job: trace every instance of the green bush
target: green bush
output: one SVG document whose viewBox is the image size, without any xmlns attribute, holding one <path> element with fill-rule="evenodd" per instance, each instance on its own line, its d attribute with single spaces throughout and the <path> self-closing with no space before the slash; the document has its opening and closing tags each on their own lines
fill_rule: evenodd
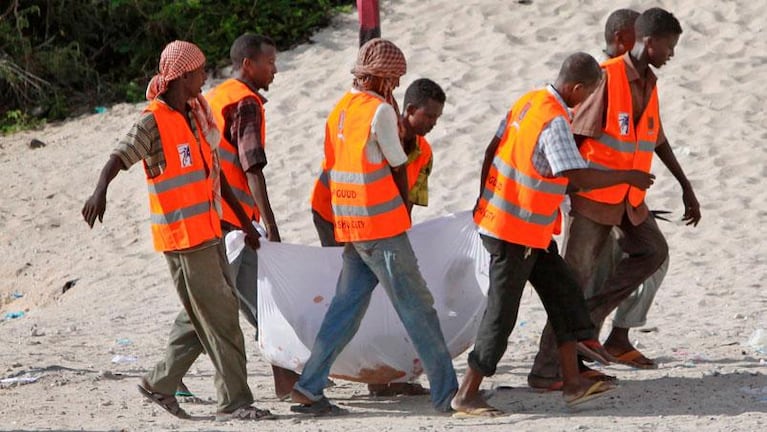
<svg viewBox="0 0 767 432">
<path fill-rule="evenodd" d="M 14 130 L 34 122 L 35 118 L 59 119 L 89 111 L 95 106 L 121 101 L 142 101 L 147 82 L 155 72 L 161 50 L 170 41 L 180 39 L 195 42 L 205 53 L 212 68 L 227 65 L 229 45 L 241 33 L 251 32 L 269 35 L 276 41 L 279 49 L 287 49 L 308 39 L 314 31 L 328 24 L 331 17 L 341 9 L 349 10 L 353 0 L 234 0 L 228 1 L 196 0 L 155 1 L 151 0 L 12 0 L 0 13 L 0 131 Z"/>
</svg>

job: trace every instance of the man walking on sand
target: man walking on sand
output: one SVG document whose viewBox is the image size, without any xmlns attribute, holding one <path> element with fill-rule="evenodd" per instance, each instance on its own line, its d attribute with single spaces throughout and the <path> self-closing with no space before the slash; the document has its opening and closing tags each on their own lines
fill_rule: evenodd
<svg viewBox="0 0 767 432">
<path fill-rule="evenodd" d="M 214 365 L 217 394 L 217 420 L 254 420 L 275 418 L 270 412 L 252 406 L 253 397 L 247 382 L 244 342 L 237 315 L 238 303 L 231 281 L 221 238 L 220 208 L 223 197 L 246 228 L 248 246 L 258 248 L 258 236 L 220 171 L 217 152 L 219 134 L 207 103 L 199 94 L 206 79 L 204 54 L 195 44 L 176 40 L 166 46 L 160 57 L 159 72 L 150 82 L 146 96 L 150 102 L 139 120 L 119 143 L 102 170 L 95 190 L 82 209 L 82 214 L 91 229 L 97 218 L 102 221 L 106 206 L 107 188 L 118 173 L 138 162 L 143 162 L 149 194 L 152 236 L 155 248 L 164 254 L 183 307 L 172 327 L 165 356 L 141 381 L 139 389 L 144 396 L 176 417 L 185 419 L 190 417 L 179 405 L 174 394 L 182 378 L 201 353 L 206 352 Z"/>
<path fill-rule="evenodd" d="M 485 402 L 479 390 L 484 377 L 493 375 L 506 349 L 509 336 L 515 324 L 523 290 L 528 280 L 538 292 L 556 336 L 556 345 L 564 376 L 563 397 L 568 406 L 574 406 L 600 396 L 614 387 L 610 384 L 582 377 L 577 370 L 577 353 L 581 348 L 601 352 L 581 291 L 564 261 L 559 255 L 552 235 L 558 220 L 559 208 L 568 187 L 592 189 L 625 183 L 644 190 L 652 184 L 652 175 L 634 170 L 606 171 L 590 169 L 578 152 L 569 124 L 570 116 L 568 109 L 580 103 L 594 91 L 603 76 L 598 64 L 589 54 L 575 53 L 564 60 L 555 84 L 527 93 L 513 105 L 502 125 L 503 132 L 492 140 L 486 152 L 482 171 L 481 188 L 474 215 L 483 244 L 490 254 L 488 301 L 473 350 L 468 357 L 468 367 L 458 392 L 452 402 L 456 417 L 494 417 L 504 413 Z"/>
<path fill-rule="evenodd" d="M 599 169 L 619 169 L 634 168 L 649 173 L 654 153 L 658 156 L 682 186 L 685 211 L 683 221 L 696 226 L 701 218 L 700 207 L 692 187 L 677 160 L 665 136 L 660 118 L 656 78 L 649 66 L 660 68 L 672 57 L 682 31 L 679 21 L 670 13 L 660 8 L 651 8 L 641 14 L 635 24 L 635 46 L 622 56 L 602 63 L 605 78 L 594 93 L 579 108 L 573 122 L 573 130 L 580 145 L 579 150 L 590 166 Z M 619 185 L 572 194 L 572 219 L 564 258 L 572 269 L 580 286 L 586 286 L 595 268 L 595 263 L 613 227 L 617 227 L 623 235 L 620 245 L 626 255 L 616 267 L 614 272 L 587 301 L 592 320 L 599 330 L 606 317 L 646 280 L 657 271 L 667 258 L 669 247 L 644 201 L 645 191 L 628 185 Z M 547 325 L 541 338 L 540 349 L 527 380 L 532 387 L 546 387 L 560 379 L 560 366 L 556 355 L 554 335 L 551 326 Z M 629 354 L 636 360 L 641 355 L 631 344 L 626 330 L 611 334 L 604 346 L 613 357 L 626 359 Z"/>
<path fill-rule="evenodd" d="M 328 171 L 335 239 L 344 243 L 343 264 L 335 295 L 326 314 L 300 378 L 291 395 L 294 402 L 301 404 L 290 408 L 295 412 L 319 415 L 335 414 L 343 412 L 323 395 L 323 389 L 334 360 L 356 333 L 368 306 L 373 290 L 379 282 L 390 298 L 416 349 L 430 382 L 432 403 L 438 411 L 449 411 L 451 399 L 457 388 L 457 381 L 450 357 L 433 304 L 434 300 L 422 277 L 406 232 L 411 224 L 407 209 L 408 195 L 406 164 L 407 158 L 401 144 L 392 93 L 406 71 L 406 61 L 402 51 L 391 42 L 383 39 L 372 39 L 361 47 L 354 69 L 354 88 L 345 94 L 327 118 L 325 140 L 325 163 Z"/>
</svg>

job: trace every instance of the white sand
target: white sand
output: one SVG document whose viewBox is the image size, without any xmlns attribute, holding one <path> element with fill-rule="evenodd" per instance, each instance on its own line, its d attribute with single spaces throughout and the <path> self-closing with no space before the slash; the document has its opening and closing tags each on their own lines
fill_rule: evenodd
<svg viewBox="0 0 767 432">
<path fill-rule="evenodd" d="M 327 394 L 353 412 L 345 418 L 316 420 L 295 416 L 272 396 L 270 369 L 260 358 L 249 327 L 243 319 L 249 357 L 249 380 L 259 404 L 283 416 L 278 422 L 244 424 L 180 421 L 144 402 L 135 389 L 136 378 L 160 359 L 171 323 L 179 307 L 163 258 L 151 250 L 145 188 L 140 166 L 118 176 L 110 188 L 105 223 L 90 231 L 79 214 L 111 149 L 136 118 L 143 105 L 117 105 L 104 114 L 91 115 L 0 139 L 0 165 L 4 195 L 0 208 L 2 313 L 26 310 L 25 317 L 0 323 L 0 379 L 25 373 L 41 377 L 35 384 L 0 389 L 0 430 L 242 430 L 445 430 L 449 429 L 518 430 L 609 430 L 613 431 L 764 430 L 767 419 L 767 385 L 765 355 L 740 345 L 758 328 L 767 328 L 766 268 L 762 225 L 767 217 L 765 119 L 767 44 L 764 2 L 699 0 L 660 1 L 680 18 L 684 31 L 674 59 L 659 72 L 664 126 L 679 159 L 696 188 L 704 219 L 697 229 L 662 222 L 671 248 L 671 269 L 650 316 L 649 332 L 631 331 L 642 350 L 662 363 L 657 371 L 638 371 L 612 366 L 606 370 L 619 376 L 623 385 L 613 395 L 592 408 L 569 413 L 557 394 L 538 394 L 527 390 L 525 379 L 546 314 L 532 291 L 525 295 L 518 326 L 497 374 L 484 385 L 511 385 L 514 389 L 497 393 L 492 402 L 511 414 L 498 419 L 462 421 L 434 414 L 426 398 L 370 400 L 363 385 L 342 382 Z M 449 95 L 444 115 L 430 137 L 436 154 L 430 207 L 414 211 L 418 220 L 472 207 L 477 192 L 480 163 L 486 145 L 509 104 L 526 90 L 554 78 L 563 56 L 577 49 L 598 54 L 605 17 L 617 4 L 605 1 L 534 0 L 532 5 L 490 0 L 386 1 L 382 13 L 384 34 L 404 48 L 410 67 L 398 97 L 414 78 L 429 77 L 440 83 Z M 356 54 L 356 14 L 343 17 L 313 38 L 315 42 L 280 54 L 280 72 L 268 95 L 268 184 L 272 202 L 285 242 L 316 244 L 307 201 L 321 159 L 324 118 L 351 81 L 348 70 Z M 682 215 L 681 189 L 660 162 L 656 160 L 657 181 L 647 196 L 652 208 L 672 210 L 675 220 Z M 203 356 L 192 369 L 188 384 L 203 397 L 214 397 L 211 363 Z M 110 363 L 114 354 L 135 355 L 139 360 L 123 366 Z M 194 415 L 211 415 L 212 406 L 187 406 Z M 33 137 L 46 142 L 46 148 L 31 150 L 26 146 Z M 102 371 L 123 374 L 123 380 L 100 379 Z M 65 281 L 79 279 L 71 292 L 60 294 Z M 456 363 L 460 376 L 466 366 L 464 354 Z M 130 338 L 132 346 L 117 345 L 120 338 Z M 648 7 L 657 3 L 631 2 L 636 7 Z"/>
</svg>

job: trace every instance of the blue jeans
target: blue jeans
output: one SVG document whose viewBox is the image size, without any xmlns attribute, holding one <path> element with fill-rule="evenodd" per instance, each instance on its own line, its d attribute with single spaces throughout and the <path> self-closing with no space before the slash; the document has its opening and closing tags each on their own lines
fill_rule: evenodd
<svg viewBox="0 0 767 432">
<path fill-rule="evenodd" d="M 302 374 L 294 388 L 311 400 L 317 401 L 324 397 L 323 392 L 332 364 L 356 333 L 369 304 L 373 290 L 380 281 L 410 337 L 423 365 L 429 380 L 431 391 L 431 401 L 437 410 L 446 412 L 451 410 L 450 403 L 458 387 L 457 379 L 433 303 L 434 301 L 418 268 L 417 261 L 407 236 L 404 232 L 394 237 L 371 241 L 346 243 L 343 254 L 343 267 L 337 283 L 336 293 L 325 316 Z"/>
</svg>

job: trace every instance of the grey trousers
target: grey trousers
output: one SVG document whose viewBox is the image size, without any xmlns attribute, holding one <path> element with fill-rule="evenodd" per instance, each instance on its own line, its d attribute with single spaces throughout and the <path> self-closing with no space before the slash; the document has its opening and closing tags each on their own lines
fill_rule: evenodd
<svg viewBox="0 0 767 432">
<path fill-rule="evenodd" d="M 188 252 L 166 252 L 165 256 L 183 307 L 172 326 L 164 358 L 146 375 L 147 382 L 154 391 L 165 394 L 174 394 L 180 381 L 200 354 L 207 353 L 215 369 L 214 382 L 217 392 L 218 412 L 230 412 L 253 403 L 253 397 L 247 382 L 246 361 L 243 335 L 239 326 L 238 301 L 233 289 L 223 244 L 218 243 Z"/>
<path fill-rule="evenodd" d="M 258 276 L 258 258 L 257 251 L 246 246 L 234 261 L 229 264 L 230 271 L 233 277 L 237 295 L 239 298 L 240 309 L 247 321 L 257 330 L 258 330 L 258 284 L 257 280 Z M 226 237 L 229 231 L 224 231 L 222 236 Z M 258 331 L 256 331 L 255 339 L 258 340 Z"/>
</svg>

